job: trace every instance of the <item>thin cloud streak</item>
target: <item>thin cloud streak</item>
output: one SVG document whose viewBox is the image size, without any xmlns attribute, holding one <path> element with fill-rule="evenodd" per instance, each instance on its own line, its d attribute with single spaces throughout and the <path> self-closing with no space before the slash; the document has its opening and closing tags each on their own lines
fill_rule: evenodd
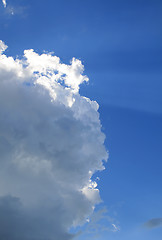
<svg viewBox="0 0 162 240">
<path fill-rule="evenodd" d="M 6 0 L 2 0 L 2 2 L 5 9 L 7 5 Z"/>
</svg>

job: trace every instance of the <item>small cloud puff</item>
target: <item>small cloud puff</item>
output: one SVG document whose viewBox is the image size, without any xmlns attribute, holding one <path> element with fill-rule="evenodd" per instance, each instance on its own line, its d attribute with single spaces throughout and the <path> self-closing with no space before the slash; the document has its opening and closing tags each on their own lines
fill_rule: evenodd
<svg viewBox="0 0 162 240">
<path fill-rule="evenodd" d="M 0 40 L 0 54 L 2 54 L 7 48 L 7 44 L 6 46 L 2 40 Z"/>
<path fill-rule="evenodd" d="M 2 0 L 2 2 L 5 9 L 7 5 L 6 0 Z"/>
<path fill-rule="evenodd" d="M 162 227 L 162 218 L 155 218 L 151 219 L 144 224 L 144 226 L 150 229 L 155 228 Z"/>
<path fill-rule="evenodd" d="M 59 58 L 50 54 L 43 54 L 39 55 L 32 50 L 25 50 L 23 59 L 15 59 L 11 57 L 7 57 L 3 52 L 8 47 L 0 40 L 0 144 L 0 226 L 0 239 L 15 240 L 44 240 L 46 239 L 51 240 L 56 239 L 69 240 L 74 237 L 68 230 L 73 226 L 84 224 L 93 211 L 96 204 L 100 202 L 99 190 L 97 188 L 97 184 L 90 179 L 96 171 L 104 169 L 103 162 L 107 160 L 108 155 L 104 145 L 105 136 L 101 131 L 101 125 L 98 110 L 98 105 L 96 102 L 84 97 L 79 94 L 79 88 L 82 83 L 88 81 L 88 77 L 83 75 L 84 68 L 80 60 L 73 58 L 69 65 L 61 63 Z"/>
</svg>

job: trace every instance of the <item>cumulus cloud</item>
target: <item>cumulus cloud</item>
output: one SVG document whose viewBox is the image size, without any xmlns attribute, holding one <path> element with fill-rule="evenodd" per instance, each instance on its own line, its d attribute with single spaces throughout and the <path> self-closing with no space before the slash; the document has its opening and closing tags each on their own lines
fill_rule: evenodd
<svg viewBox="0 0 162 240">
<path fill-rule="evenodd" d="M 7 5 L 6 0 L 2 0 L 2 2 L 5 9 Z"/>
<path fill-rule="evenodd" d="M 32 50 L 24 50 L 24 56 L 20 59 L 16 59 L 7 56 L 3 53 L 7 47 L 1 40 L 0 45 L 0 156 L 0 239 L 13 240 L 47 240 L 65 240 L 72 239 L 73 235 L 69 233 L 69 229 L 73 226 L 84 224 L 86 220 L 92 213 L 96 204 L 100 202 L 100 197 L 96 182 L 92 181 L 91 177 L 97 171 L 104 170 L 103 161 L 107 160 L 107 152 L 104 146 L 105 137 L 101 130 L 97 103 L 79 94 L 79 86 L 84 82 L 88 82 L 88 77 L 83 75 L 84 68 L 80 60 L 73 58 L 69 65 L 61 63 L 59 58 L 50 54 L 43 54 L 39 55 Z"/>
<path fill-rule="evenodd" d="M 145 223 L 145 227 L 146 227 L 150 229 L 160 227 L 162 227 L 162 218 L 154 218 L 152 219 L 151 219 Z"/>
</svg>

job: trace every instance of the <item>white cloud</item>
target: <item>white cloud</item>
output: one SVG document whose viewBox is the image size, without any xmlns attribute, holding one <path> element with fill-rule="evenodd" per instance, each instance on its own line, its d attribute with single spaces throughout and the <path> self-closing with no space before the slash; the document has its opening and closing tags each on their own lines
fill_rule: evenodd
<svg viewBox="0 0 162 240">
<path fill-rule="evenodd" d="M 6 0 L 2 0 L 3 6 L 6 8 L 7 5 Z"/>
<path fill-rule="evenodd" d="M 7 47 L 1 39 L 0 42 L 0 56 L 7 48 Z"/>
<path fill-rule="evenodd" d="M 119 231 L 120 231 L 120 228 L 118 227 L 114 224 L 112 224 L 112 225 L 114 229 L 113 230 L 114 232 Z"/>
<path fill-rule="evenodd" d="M 83 224 L 93 211 L 95 204 L 100 201 L 99 191 L 96 183 L 91 180 L 93 173 L 104 169 L 103 160 L 107 161 L 107 153 L 104 146 L 104 141 L 105 137 L 101 130 L 101 124 L 99 119 L 98 106 L 96 102 L 84 97 L 79 94 L 79 85 L 88 80 L 88 78 L 82 74 L 84 69 L 82 62 L 74 58 L 70 65 L 62 64 L 59 58 L 50 54 L 44 54 L 40 55 L 31 50 L 25 50 L 23 59 L 15 59 L 6 56 L 3 52 L 7 47 L 1 40 L 0 45 L 0 149 L 0 225 L 3 226 L 0 230 L 0 239 L 4 238 L 8 240 L 26 240 L 35 239 L 44 240 L 46 239 L 67 240 L 73 237 L 68 231 L 71 226 Z"/>
</svg>

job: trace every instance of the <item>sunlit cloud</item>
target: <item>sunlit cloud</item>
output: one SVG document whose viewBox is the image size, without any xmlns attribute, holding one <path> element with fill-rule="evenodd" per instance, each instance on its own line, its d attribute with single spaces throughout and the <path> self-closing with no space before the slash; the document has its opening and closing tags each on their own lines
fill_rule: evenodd
<svg viewBox="0 0 162 240">
<path fill-rule="evenodd" d="M 98 109 L 99 105 L 95 102 L 86 97 L 80 95 L 79 90 L 81 84 L 89 81 L 88 77 L 83 75 L 84 67 L 80 60 L 73 58 L 69 65 L 61 63 L 59 57 L 46 53 L 40 55 L 32 50 L 25 50 L 23 58 L 17 59 L 7 56 L 3 53 L 7 47 L 1 40 L 0 43 L 0 134 L 0 160 L 1 164 L 0 173 L 0 226 L 0 238 L 11 240 L 29 240 L 33 239 L 46 240 L 58 239 L 67 240 L 71 239 L 76 235 L 68 233 L 71 227 L 84 224 L 93 212 L 96 204 L 101 201 L 99 190 L 96 182 L 90 179 L 96 171 L 100 171 L 104 169 L 103 161 L 107 160 L 108 155 L 104 145 L 105 136 L 102 132 Z"/>
<path fill-rule="evenodd" d="M 2 0 L 2 2 L 5 9 L 7 5 L 6 0 Z"/>
</svg>

